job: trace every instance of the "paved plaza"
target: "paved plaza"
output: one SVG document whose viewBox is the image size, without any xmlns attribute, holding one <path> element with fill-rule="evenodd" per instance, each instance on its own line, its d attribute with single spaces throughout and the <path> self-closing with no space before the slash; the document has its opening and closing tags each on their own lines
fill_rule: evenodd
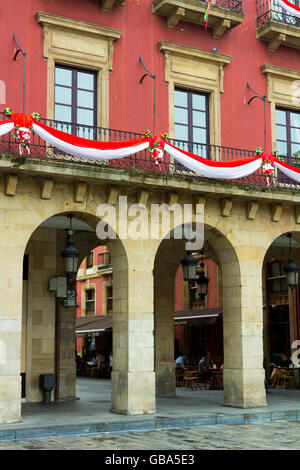
<svg viewBox="0 0 300 470">
<path fill-rule="evenodd" d="M 232 436 L 237 432 L 243 434 L 250 424 L 249 432 L 255 434 L 253 425 L 263 423 L 261 429 L 267 424 L 266 430 L 270 429 L 270 433 L 283 429 L 290 429 L 299 432 L 298 422 L 300 422 L 300 390 L 286 390 L 276 389 L 267 394 L 268 406 L 263 408 L 245 409 L 223 407 L 223 391 L 201 390 L 197 391 L 177 389 L 177 396 L 173 398 L 157 398 L 157 414 L 132 416 L 110 413 L 110 402 L 111 384 L 108 380 L 77 378 L 77 400 L 46 405 L 39 403 L 23 403 L 22 410 L 23 421 L 19 423 L 0 425 L 0 445 L 5 448 L 5 441 L 18 440 L 15 444 L 6 444 L 20 446 L 22 439 L 48 438 L 47 442 L 43 439 L 37 445 L 55 445 L 59 442 L 61 446 L 78 445 L 96 446 L 101 442 L 109 446 L 133 446 L 144 441 L 141 436 L 147 435 L 148 448 L 152 449 L 155 441 L 160 445 L 179 445 L 174 437 L 178 435 L 191 436 L 191 446 L 202 444 L 210 445 L 212 436 L 217 432 L 222 443 L 222 436 L 226 436 L 226 426 L 230 425 Z M 164 435 L 168 436 L 170 443 L 164 444 Z M 207 436 L 207 441 L 198 438 L 203 434 Z M 74 435 L 87 435 L 74 439 Z M 126 442 L 130 435 L 134 440 Z M 188 440 L 183 444 L 188 445 Z"/>
<path fill-rule="evenodd" d="M 141 431 L 124 433 L 107 433 L 84 436 L 60 436 L 56 437 L 15 441 L 0 441 L 0 450 L 118 450 L 155 450 L 159 451 L 174 450 L 291 450 L 300 450 L 299 434 L 300 430 L 300 423 L 281 421 L 281 422 L 240 425 L 225 425 L 196 427 L 191 429 L 176 429 L 153 431 Z"/>
</svg>

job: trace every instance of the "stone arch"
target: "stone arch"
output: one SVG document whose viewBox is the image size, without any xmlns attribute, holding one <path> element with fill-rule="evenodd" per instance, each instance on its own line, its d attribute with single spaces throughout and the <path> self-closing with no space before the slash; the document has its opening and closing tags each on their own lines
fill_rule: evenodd
<svg viewBox="0 0 300 470">
<path fill-rule="evenodd" d="M 290 355 L 298 348 L 298 344 L 293 342 L 299 340 L 299 321 L 298 317 L 299 301 L 299 293 L 298 288 L 292 289 L 285 284 L 283 280 L 275 278 L 279 275 L 284 275 L 284 266 L 287 265 L 290 258 L 289 249 L 289 241 L 287 234 L 291 234 L 292 257 L 297 266 L 300 266 L 300 228 L 294 226 L 287 230 L 282 228 L 268 245 L 264 259 L 262 274 L 264 298 L 264 324 L 265 328 L 264 341 L 264 354 L 268 364 L 273 361 L 271 353 L 278 353 L 285 352 Z M 274 282 L 278 282 L 277 292 L 271 287 Z M 272 339 L 273 335 L 283 338 L 274 342 Z M 278 321 L 279 315 L 282 324 L 276 326 L 276 316 Z M 274 280 L 267 280 L 269 276 L 274 278 Z M 276 342 L 277 348 L 275 346 Z"/>
<path fill-rule="evenodd" d="M 67 308 L 57 301 L 55 293 L 49 293 L 48 288 L 50 278 L 65 276 L 61 251 L 66 246 L 66 235 L 64 229 L 68 227 L 68 212 L 54 213 L 35 228 L 26 245 L 25 252 L 29 257 L 29 280 L 27 286 L 26 323 L 28 334 L 22 356 L 26 355 L 26 396 L 29 401 L 41 401 L 41 394 L 38 383 L 40 373 L 57 373 L 57 390 L 56 399 L 60 400 L 74 398 L 76 374 L 74 363 L 74 353 L 75 307 Z M 107 240 L 102 241 L 98 239 L 94 231 L 84 230 L 88 228 L 95 230 L 99 219 L 93 214 L 82 211 L 73 211 L 73 226 L 75 233 L 73 237 L 74 244 L 79 250 L 83 259 L 91 249 L 102 243 L 107 244 Z M 118 293 L 120 275 L 117 274 L 121 269 L 125 279 L 128 274 L 128 264 L 126 250 L 121 240 L 117 236 L 115 240 L 109 240 L 112 262 L 116 266 L 115 289 Z M 127 294 L 123 289 L 123 309 L 126 310 Z M 76 230 L 76 223 L 85 222 L 87 226 L 80 227 Z M 116 333 L 116 342 L 118 345 L 118 324 L 115 329 Z M 119 352 L 117 348 L 115 355 L 117 366 Z M 113 388 L 113 396 L 119 392 Z M 59 315 L 59 322 L 53 320 Z M 23 309 L 25 308 L 23 299 Z"/>
</svg>

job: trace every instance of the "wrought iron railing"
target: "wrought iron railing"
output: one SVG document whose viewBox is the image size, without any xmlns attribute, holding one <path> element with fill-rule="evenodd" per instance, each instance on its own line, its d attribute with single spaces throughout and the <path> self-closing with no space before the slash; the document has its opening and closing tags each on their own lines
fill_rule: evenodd
<svg viewBox="0 0 300 470">
<path fill-rule="evenodd" d="M 19 146 L 11 133 L 0 137 L 0 155 L 9 155 L 15 157 L 15 165 L 20 166 L 29 158 L 40 160 L 62 161 L 84 165 L 95 166 L 107 169 L 117 169 L 130 171 L 132 174 L 149 173 L 165 177 L 178 175 L 189 178 L 202 178 L 207 181 L 207 179 L 181 165 L 175 163 L 170 155 L 166 154 L 163 163 L 159 166 L 155 165 L 151 155 L 147 149 L 125 158 L 108 160 L 94 161 L 69 155 L 48 144 L 34 132 L 29 145 L 31 151 L 29 156 L 25 149 L 23 157 L 19 155 Z M 89 139 L 117 142 L 144 137 L 141 133 L 81 125 L 45 119 L 41 119 L 41 122 L 51 127 L 75 134 Z M 183 150 L 217 161 L 229 161 L 247 158 L 254 156 L 255 151 L 215 145 L 202 144 L 174 139 L 170 139 L 170 143 Z M 252 175 L 236 180 L 223 180 L 229 183 L 267 188 L 266 180 L 260 168 Z M 273 178 L 272 187 L 291 188 L 300 189 L 291 179 Z M 300 169 L 300 159 L 292 157 L 281 158 L 296 167 Z"/>
<path fill-rule="evenodd" d="M 243 1 L 241 0 L 214 0 L 216 1 L 212 2 L 212 6 L 215 6 L 223 8 L 241 12 L 243 11 Z M 208 0 L 198 0 L 207 3 Z"/>
<path fill-rule="evenodd" d="M 274 21 L 293 26 L 300 27 L 300 19 L 291 14 L 280 6 L 279 2 L 276 0 L 256 0 L 257 4 L 257 26 L 259 27 L 271 21 Z M 298 4 L 296 0 L 290 0 L 291 3 Z"/>
</svg>

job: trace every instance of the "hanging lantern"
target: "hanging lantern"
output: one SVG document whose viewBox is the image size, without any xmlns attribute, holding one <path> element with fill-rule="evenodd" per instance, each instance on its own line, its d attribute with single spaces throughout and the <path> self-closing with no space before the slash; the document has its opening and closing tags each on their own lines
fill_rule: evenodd
<svg viewBox="0 0 300 470">
<path fill-rule="evenodd" d="M 288 286 L 292 288 L 292 289 L 296 287 L 298 284 L 298 280 L 299 270 L 298 266 L 294 263 L 293 259 L 289 259 L 288 263 L 289 264 L 283 267 L 285 274 L 286 272 L 287 282 Z"/>
<path fill-rule="evenodd" d="M 202 261 L 200 265 L 201 269 L 201 270 L 197 279 L 197 291 L 198 295 L 200 298 L 200 300 L 204 301 L 206 296 L 208 292 L 208 286 L 209 280 L 205 275 L 205 270 L 204 272 L 205 265 L 203 261 L 204 254 L 202 251 Z"/>
<path fill-rule="evenodd" d="M 181 260 L 181 263 L 183 271 L 183 275 L 184 281 L 191 281 L 196 280 L 197 276 L 197 259 L 193 257 L 192 253 L 188 252 L 184 259 Z"/>
<path fill-rule="evenodd" d="M 79 251 L 75 248 L 73 243 L 71 240 L 71 238 L 74 233 L 72 229 L 72 215 L 69 216 L 70 220 L 70 225 L 69 229 L 67 229 L 68 238 L 67 239 L 67 247 L 62 250 L 61 253 L 62 256 L 64 261 L 64 269 L 67 276 L 71 276 L 75 274 L 77 271 L 78 265 Z"/>
<path fill-rule="evenodd" d="M 288 233 L 287 236 L 290 240 L 289 245 L 289 254 L 290 258 L 288 261 L 288 265 L 284 266 L 283 269 L 286 274 L 287 282 L 288 286 L 292 289 L 293 289 L 298 285 L 299 269 L 292 258 L 291 239 L 291 233 Z"/>
</svg>

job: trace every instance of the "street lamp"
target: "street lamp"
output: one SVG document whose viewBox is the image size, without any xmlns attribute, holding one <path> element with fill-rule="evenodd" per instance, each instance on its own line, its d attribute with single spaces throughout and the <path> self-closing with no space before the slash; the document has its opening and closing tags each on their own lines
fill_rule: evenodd
<svg viewBox="0 0 300 470">
<path fill-rule="evenodd" d="M 184 281 L 195 281 L 197 278 L 197 259 L 193 257 L 192 252 L 187 252 L 187 254 L 184 259 L 181 260 L 181 263 L 183 271 L 183 275 Z"/>
<path fill-rule="evenodd" d="M 64 269 L 68 279 L 72 279 L 74 275 L 77 271 L 78 264 L 79 252 L 74 246 L 74 244 L 70 238 L 74 235 L 74 231 L 72 229 L 72 214 L 69 215 L 70 221 L 70 225 L 67 230 L 67 246 L 60 252 L 63 258 L 64 264 Z"/>
<path fill-rule="evenodd" d="M 288 233 L 287 235 L 290 241 L 289 252 L 290 259 L 288 261 L 288 265 L 284 266 L 283 269 L 286 274 L 288 286 L 293 290 L 298 284 L 299 269 L 292 258 L 291 241 L 291 233 Z"/>
<path fill-rule="evenodd" d="M 197 289 L 198 297 L 199 295 L 201 301 L 204 301 L 208 291 L 208 286 L 209 280 L 205 275 L 205 270 L 204 272 L 205 265 L 203 262 L 204 252 L 203 254 L 203 250 L 201 253 L 202 257 L 202 261 L 200 265 L 201 269 L 201 270 L 197 279 Z"/>
</svg>

